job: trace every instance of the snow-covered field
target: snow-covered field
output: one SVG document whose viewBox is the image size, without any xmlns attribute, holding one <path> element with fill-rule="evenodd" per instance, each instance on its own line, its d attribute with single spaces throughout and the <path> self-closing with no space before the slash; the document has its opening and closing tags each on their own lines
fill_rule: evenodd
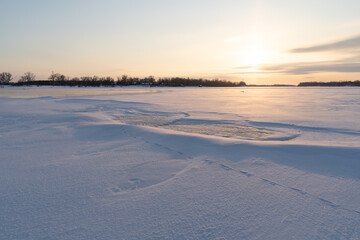
<svg viewBox="0 0 360 240">
<path fill-rule="evenodd" d="M 360 88 L 125 88 L 103 89 L 39 88 L 0 88 L 0 239 L 360 239 Z"/>
</svg>

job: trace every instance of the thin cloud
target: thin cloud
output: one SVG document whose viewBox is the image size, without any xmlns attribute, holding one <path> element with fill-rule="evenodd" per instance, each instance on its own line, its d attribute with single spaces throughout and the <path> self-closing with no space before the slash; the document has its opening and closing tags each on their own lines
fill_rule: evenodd
<svg viewBox="0 0 360 240">
<path fill-rule="evenodd" d="M 268 73 L 275 74 L 273 73 L 281 74 L 304 75 L 308 74 L 326 72 L 349 73 L 360 73 L 360 62 L 352 62 L 344 60 L 338 61 L 313 62 L 303 62 L 284 64 L 269 64 L 258 66 L 257 69 L 259 71 L 253 71 L 235 72 L 232 74 L 270 74 Z"/>
<path fill-rule="evenodd" d="M 296 48 L 289 51 L 289 52 L 294 53 L 309 53 L 314 52 L 333 51 L 352 50 L 360 48 L 360 36 L 356 36 L 356 37 L 351 38 L 335 42 L 324 44 L 316 45 L 308 47 L 302 48 Z"/>
<path fill-rule="evenodd" d="M 272 64 L 265 64 L 257 66 L 255 71 L 248 71 L 251 69 L 247 66 L 242 66 L 236 67 L 233 69 L 240 70 L 231 74 L 280 74 L 303 75 L 318 73 L 360 73 L 360 36 L 355 37 L 340 41 L 327 44 L 317 45 L 311 47 L 303 48 L 298 48 L 290 50 L 290 52 L 295 53 L 305 53 L 327 51 L 342 51 L 351 50 L 352 56 L 345 58 L 333 61 L 303 62 L 292 63 Z"/>
<path fill-rule="evenodd" d="M 282 72 L 274 71 L 246 71 L 244 72 L 232 72 L 231 74 L 235 75 L 248 74 L 269 74 L 280 73 Z"/>
<path fill-rule="evenodd" d="M 283 71 L 285 73 L 290 74 L 301 75 L 314 73 L 325 72 L 349 73 L 360 73 L 360 63 L 342 63 L 340 64 L 325 64 L 306 66 L 299 66 Z"/>
</svg>

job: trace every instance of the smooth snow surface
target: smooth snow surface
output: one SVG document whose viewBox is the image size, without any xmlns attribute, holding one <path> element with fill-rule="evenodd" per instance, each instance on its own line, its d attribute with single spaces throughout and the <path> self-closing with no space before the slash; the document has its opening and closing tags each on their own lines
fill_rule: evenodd
<svg viewBox="0 0 360 240">
<path fill-rule="evenodd" d="M 0 239 L 298 239 L 360 239 L 360 88 L 128 88 L 98 89 L 42 88 L 0 88 Z"/>
</svg>

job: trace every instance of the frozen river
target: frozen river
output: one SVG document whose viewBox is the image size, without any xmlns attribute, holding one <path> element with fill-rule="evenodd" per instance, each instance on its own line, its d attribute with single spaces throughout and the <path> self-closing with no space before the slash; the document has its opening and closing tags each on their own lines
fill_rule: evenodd
<svg viewBox="0 0 360 240">
<path fill-rule="evenodd" d="M 301 88 L 297 87 L 245 88 L 71 88 L 8 88 L 0 88 L 0 239 L 298 239 L 360 239 L 360 88 Z"/>
</svg>

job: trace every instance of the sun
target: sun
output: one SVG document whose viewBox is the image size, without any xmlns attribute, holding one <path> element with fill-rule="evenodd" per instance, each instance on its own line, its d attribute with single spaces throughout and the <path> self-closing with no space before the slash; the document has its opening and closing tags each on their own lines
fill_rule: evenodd
<svg viewBox="0 0 360 240">
<path fill-rule="evenodd" d="M 258 48 L 254 46 L 254 47 L 249 48 L 245 53 L 243 57 L 244 61 L 248 66 L 255 67 L 260 64 L 264 63 L 265 59 L 265 56 L 263 51 Z"/>
</svg>

